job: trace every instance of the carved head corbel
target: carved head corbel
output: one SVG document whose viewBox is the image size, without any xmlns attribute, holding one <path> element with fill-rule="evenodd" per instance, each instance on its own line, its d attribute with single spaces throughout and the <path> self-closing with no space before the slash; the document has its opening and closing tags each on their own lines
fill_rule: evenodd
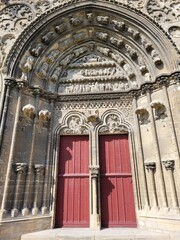
<svg viewBox="0 0 180 240">
<path fill-rule="evenodd" d="M 29 104 L 25 105 L 22 109 L 22 113 L 24 118 L 33 120 L 35 116 L 35 107 L 33 105 Z"/>
<path fill-rule="evenodd" d="M 47 110 L 43 110 L 39 111 L 38 115 L 39 121 L 43 123 L 44 122 L 49 122 L 51 118 L 51 113 Z"/>
<path fill-rule="evenodd" d="M 166 108 L 164 104 L 158 100 L 155 100 L 151 102 L 150 106 L 155 109 L 155 120 L 166 117 L 167 116 L 166 112 Z"/>
<path fill-rule="evenodd" d="M 142 107 L 140 107 L 136 109 L 135 113 L 137 114 L 140 124 L 144 124 L 148 123 L 149 113 L 146 108 Z"/>
</svg>

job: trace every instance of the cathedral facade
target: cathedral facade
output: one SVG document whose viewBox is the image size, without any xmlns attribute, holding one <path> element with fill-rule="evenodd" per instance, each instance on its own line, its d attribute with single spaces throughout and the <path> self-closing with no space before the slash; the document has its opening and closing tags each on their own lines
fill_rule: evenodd
<svg viewBox="0 0 180 240">
<path fill-rule="evenodd" d="M 21 234 L 59 227 L 85 227 L 96 230 L 114 227 L 133 227 L 171 233 L 180 233 L 180 107 L 180 1 L 164 0 L 112 0 L 25 0 L 3 0 L 0 5 L 0 45 L 1 57 L 0 61 L 1 93 L 0 158 L 0 238 L 20 240 Z"/>
</svg>

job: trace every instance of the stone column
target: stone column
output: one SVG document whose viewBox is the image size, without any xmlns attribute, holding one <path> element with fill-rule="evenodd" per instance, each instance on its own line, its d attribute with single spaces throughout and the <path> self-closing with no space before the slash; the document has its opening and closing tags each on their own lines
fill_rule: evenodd
<svg viewBox="0 0 180 240">
<path fill-rule="evenodd" d="M 96 229 L 100 229 L 99 220 L 99 201 L 98 197 L 99 187 L 99 169 L 100 168 L 91 166 L 90 168 L 91 186 L 91 194 L 92 192 L 91 199 L 91 205 L 92 207 L 91 212 L 92 216 L 91 223 L 91 228 Z"/>
<path fill-rule="evenodd" d="M 46 166 L 45 167 L 45 180 L 43 188 L 43 202 L 42 206 L 41 211 L 43 215 L 47 213 L 49 205 L 48 197 L 50 193 L 49 194 L 49 189 L 50 175 L 49 177 L 50 169 L 50 165 L 51 157 L 50 153 L 51 151 L 52 133 L 52 125 L 53 123 L 52 118 L 50 123 L 50 118 L 47 118 L 46 121 L 48 121 L 48 131 L 47 148 Z M 52 100 L 51 103 L 51 113 L 52 113 L 54 105 L 54 100 Z"/>
<path fill-rule="evenodd" d="M 32 215 L 37 215 L 39 210 L 38 202 L 41 202 L 42 200 L 42 190 L 44 171 L 44 165 L 39 164 L 35 164 L 34 166 L 35 176 L 35 184 L 34 199 L 32 213 Z"/>
<path fill-rule="evenodd" d="M 175 164 L 174 160 L 166 160 L 168 161 L 163 161 L 163 164 L 168 173 L 168 181 L 169 179 L 168 183 L 170 187 L 171 193 L 172 205 L 173 209 L 177 211 L 178 209 L 178 200 L 176 190 L 174 178 L 173 172 Z"/>
<path fill-rule="evenodd" d="M 2 217 L 5 216 L 7 212 L 6 206 L 6 202 L 8 198 L 9 184 L 11 177 L 11 173 L 13 161 L 14 154 L 15 148 L 15 144 L 17 132 L 17 127 L 19 119 L 20 111 L 21 107 L 22 91 L 25 85 L 24 82 L 19 82 L 17 86 L 19 90 L 19 93 L 17 101 L 15 118 L 14 123 L 12 134 L 12 139 L 10 145 L 9 157 L 8 161 L 7 170 L 5 181 L 3 196 L 2 201 L 1 209 L 0 214 L 0 218 L 4 218 Z M 6 101 L 4 108 L 7 108 L 8 106 L 8 102 L 10 90 L 10 86 L 9 85 L 8 96 L 6 92 L 6 96 L 5 103 Z M 2 124 L 5 124 L 6 113 L 3 114 L 4 118 L 5 119 L 1 119 L 5 122 Z M 11 85 L 12 85 L 12 81 L 10 80 Z M 14 85 L 14 81 L 13 79 L 13 83 Z M 6 109 L 5 113 L 7 111 Z M 7 81 L 9 82 L 8 79 Z"/>
<path fill-rule="evenodd" d="M 16 80 L 13 78 L 6 78 L 5 81 L 5 88 L 6 86 L 4 101 L 2 114 L 1 118 L 0 131 L 0 148 L 1 150 L 3 136 L 4 128 L 5 123 L 7 114 L 8 105 L 10 96 L 10 92 L 11 88 L 15 85 Z"/>
<path fill-rule="evenodd" d="M 145 168 L 146 168 L 150 175 L 150 185 L 152 188 L 151 194 L 152 198 L 152 205 L 151 207 L 155 210 L 159 209 L 158 208 L 158 205 L 157 194 L 155 182 L 154 175 L 156 168 L 156 163 L 154 162 L 146 162 L 145 164 Z"/>
<path fill-rule="evenodd" d="M 29 163 L 27 178 L 26 183 L 25 191 L 24 202 L 22 211 L 22 215 L 25 216 L 29 214 L 29 209 L 31 204 L 30 203 L 32 199 L 31 200 L 32 188 L 31 189 L 34 178 L 33 165 L 33 159 L 35 140 L 36 127 L 37 121 L 37 117 L 33 122 L 32 120 L 33 127 L 32 136 L 31 149 Z M 37 116 L 37 107 L 39 102 L 40 88 L 39 90 L 38 88 L 34 90 L 34 92 L 36 99 L 36 103 L 34 108 L 34 112 L 32 112 L 31 116 L 30 116 L 33 121 L 34 118 L 36 114 Z"/>
<path fill-rule="evenodd" d="M 154 116 L 153 109 L 154 108 L 150 107 L 150 117 L 152 133 L 153 138 L 154 142 L 154 146 L 155 154 L 157 160 L 156 165 L 157 172 L 157 176 L 159 188 L 160 189 L 159 194 L 161 197 L 161 199 L 162 207 L 167 210 L 168 207 L 167 198 L 166 192 L 164 179 L 162 167 L 160 151 L 159 146 L 158 139 L 155 122 Z M 148 89 L 147 93 L 147 97 L 148 103 L 150 105 L 152 101 L 150 92 Z"/>
<path fill-rule="evenodd" d="M 13 209 L 11 211 L 11 217 L 16 217 L 18 215 L 19 211 L 19 199 L 20 201 L 19 197 L 20 193 L 23 193 L 24 192 L 24 188 L 22 189 L 23 184 L 22 186 L 23 181 L 23 179 L 25 183 L 25 175 L 27 171 L 27 164 L 25 163 L 16 163 L 15 165 L 14 163 L 14 168 L 16 175 L 17 173 L 16 180 L 16 184 L 14 193 L 16 194 L 14 194 Z"/>
<path fill-rule="evenodd" d="M 142 109 L 138 109 L 136 97 L 134 97 L 133 102 L 134 109 L 136 109 L 136 113 L 138 116 L 138 118 L 135 114 L 135 121 L 137 130 L 137 134 L 138 156 L 138 165 L 139 171 L 141 174 L 141 180 L 143 181 L 140 181 L 142 195 L 141 200 L 142 203 L 141 204 L 143 209 L 148 210 L 150 206 L 149 199 L 146 176 L 144 164 L 144 155 L 142 141 L 140 124 L 147 124 L 148 116 L 149 118 L 148 114 L 147 110 L 146 110 L 142 112 Z M 139 115 L 141 115 L 141 112 L 143 116 L 147 116 L 146 117 L 140 118 Z"/>
</svg>

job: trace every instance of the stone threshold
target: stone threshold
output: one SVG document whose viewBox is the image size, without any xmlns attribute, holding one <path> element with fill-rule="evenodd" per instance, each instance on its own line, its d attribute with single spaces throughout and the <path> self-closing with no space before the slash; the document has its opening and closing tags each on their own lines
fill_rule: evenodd
<svg viewBox="0 0 180 240">
<path fill-rule="evenodd" d="M 82 240 L 175 240 L 167 233 L 159 233 L 142 229 L 132 228 L 110 228 L 102 229 L 99 231 L 94 231 L 90 229 L 86 228 L 56 228 L 58 229 L 54 229 L 37 232 L 22 235 L 20 240 L 77 240 L 75 239 Z"/>
</svg>

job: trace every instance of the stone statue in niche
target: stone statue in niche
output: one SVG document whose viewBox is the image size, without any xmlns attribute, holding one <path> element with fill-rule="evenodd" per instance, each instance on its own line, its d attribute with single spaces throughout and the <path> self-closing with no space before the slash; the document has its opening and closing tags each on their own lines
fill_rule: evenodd
<svg viewBox="0 0 180 240">
<path fill-rule="evenodd" d="M 153 60 L 154 63 L 157 67 L 163 64 L 163 63 L 159 56 L 157 52 L 153 49 L 151 52 L 151 56 Z"/>
<path fill-rule="evenodd" d="M 130 27 L 128 27 L 127 32 L 131 35 L 133 39 L 137 41 L 139 38 L 140 40 L 140 32 L 139 32 L 135 30 Z"/>
<path fill-rule="evenodd" d="M 125 31 L 126 26 L 124 22 L 119 22 L 115 20 L 111 20 L 111 23 L 114 27 L 116 29 L 119 31 Z"/>
<path fill-rule="evenodd" d="M 36 46 L 30 49 L 30 54 L 35 57 L 37 57 L 41 54 L 44 49 L 43 45 L 41 44 L 37 44 Z"/>
<path fill-rule="evenodd" d="M 97 16 L 97 22 L 98 22 L 103 25 L 107 25 L 109 22 L 109 17 L 107 16 Z"/>
<path fill-rule="evenodd" d="M 86 47 L 82 47 L 74 50 L 75 57 L 78 57 L 85 52 L 87 52 L 88 49 Z"/>
<path fill-rule="evenodd" d="M 63 61 L 62 59 L 60 63 L 62 66 L 65 66 L 69 64 L 73 58 L 74 57 L 74 53 L 72 54 L 70 54 L 64 58 L 63 57 Z"/>
<path fill-rule="evenodd" d="M 146 108 L 142 107 L 140 107 L 136 109 L 135 113 L 137 114 L 138 118 L 140 124 L 146 124 L 150 121 L 148 119 L 149 117 L 149 113 Z"/>
<path fill-rule="evenodd" d="M 28 56 L 28 57 L 25 63 L 22 67 L 22 68 L 24 72 L 30 72 L 32 69 L 35 59 L 33 56 Z"/>
<path fill-rule="evenodd" d="M 86 16 L 88 20 L 90 23 L 93 22 L 94 16 L 92 12 L 88 12 L 87 14 L 86 12 Z"/>
<path fill-rule="evenodd" d="M 44 78 L 48 75 L 47 74 L 49 66 L 47 62 L 43 62 L 38 72 L 39 77 Z"/>
<path fill-rule="evenodd" d="M 51 42 L 56 36 L 54 32 L 49 32 L 42 37 L 42 42 L 47 45 L 49 45 Z"/>
<path fill-rule="evenodd" d="M 110 54 L 111 58 L 117 62 L 117 63 L 121 65 L 121 66 L 125 64 L 125 60 L 118 54 L 114 53 L 111 52 Z"/>
<path fill-rule="evenodd" d="M 56 49 L 57 50 L 52 50 L 49 55 L 48 55 L 46 60 L 48 64 L 49 64 L 53 63 L 56 59 L 60 52 L 60 51 Z"/>
<path fill-rule="evenodd" d="M 72 17 L 70 18 L 70 22 L 73 26 L 77 26 L 81 24 L 82 22 L 83 24 L 83 19 L 81 18 L 76 17 Z"/>
<path fill-rule="evenodd" d="M 120 40 L 113 37 L 111 37 L 110 40 L 111 43 L 119 48 L 123 48 L 124 46 L 124 42 L 121 38 Z"/>
<path fill-rule="evenodd" d="M 106 33 L 100 32 L 96 32 L 95 34 L 97 38 L 103 41 L 107 41 L 108 39 L 108 34 Z"/>
<path fill-rule="evenodd" d="M 110 52 L 110 49 L 109 48 L 105 48 L 103 47 L 97 46 L 97 49 L 98 51 L 106 56 L 108 56 Z"/>
<path fill-rule="evenodd" d="M 55 26 L 55 30 L 57 34 L 61 34 L 62 33 L 66 30 L 67 30 L 67 24 L 66 23 L 62 23 L 62 24 Z"/>
<path fill-rule="evenodd" d="M 155 109 L 155 120 L 161 119 L 165 119 L 163 118 L 167 117 L 166 110 L 166 108 L 164 104 L 158 100 L 155 100 L 151 102 L 150 106 Z"/>
<path fill-rule="evenodd" d="M 126 62 L 123 66 L 123 68 L 127 74 L 129 78 L 130 79 L 131 79 L 135 78 L 135 74 L 132 69 L 130 65 L 127 63 Z"/>
<path fill-rule="evenodd" d="M 144 37 L 141 41 L 143 46 L 146 50 L 147 52 L 151 52 L 153 49 L 153 48 L 152 44 L 148 42 Z"/>
<path fill-rule="evenodd" d="M 57 67 L 54 71 L 50 78 L 51 81 L 54 82 L 54 83 L 58 81 L 61 71 L 62 68 L 61 67 Z"/>
<path fill-rule="evenodd" d="M 139 68 L 142 74 L 146 74 L 144 73 L 148 72 L 148 70 L 142 57 L 138 56 L 138 60 L 137 58 L 138 62 Z"/>
<path fill-rule="evenodd" d="M 127 52 L 131 58 L 132 59 L 134 60 L 138 58 L 137 52 L 132 48 L 128 45 L 126 43 L 125 47 Z"/>
</svg>

